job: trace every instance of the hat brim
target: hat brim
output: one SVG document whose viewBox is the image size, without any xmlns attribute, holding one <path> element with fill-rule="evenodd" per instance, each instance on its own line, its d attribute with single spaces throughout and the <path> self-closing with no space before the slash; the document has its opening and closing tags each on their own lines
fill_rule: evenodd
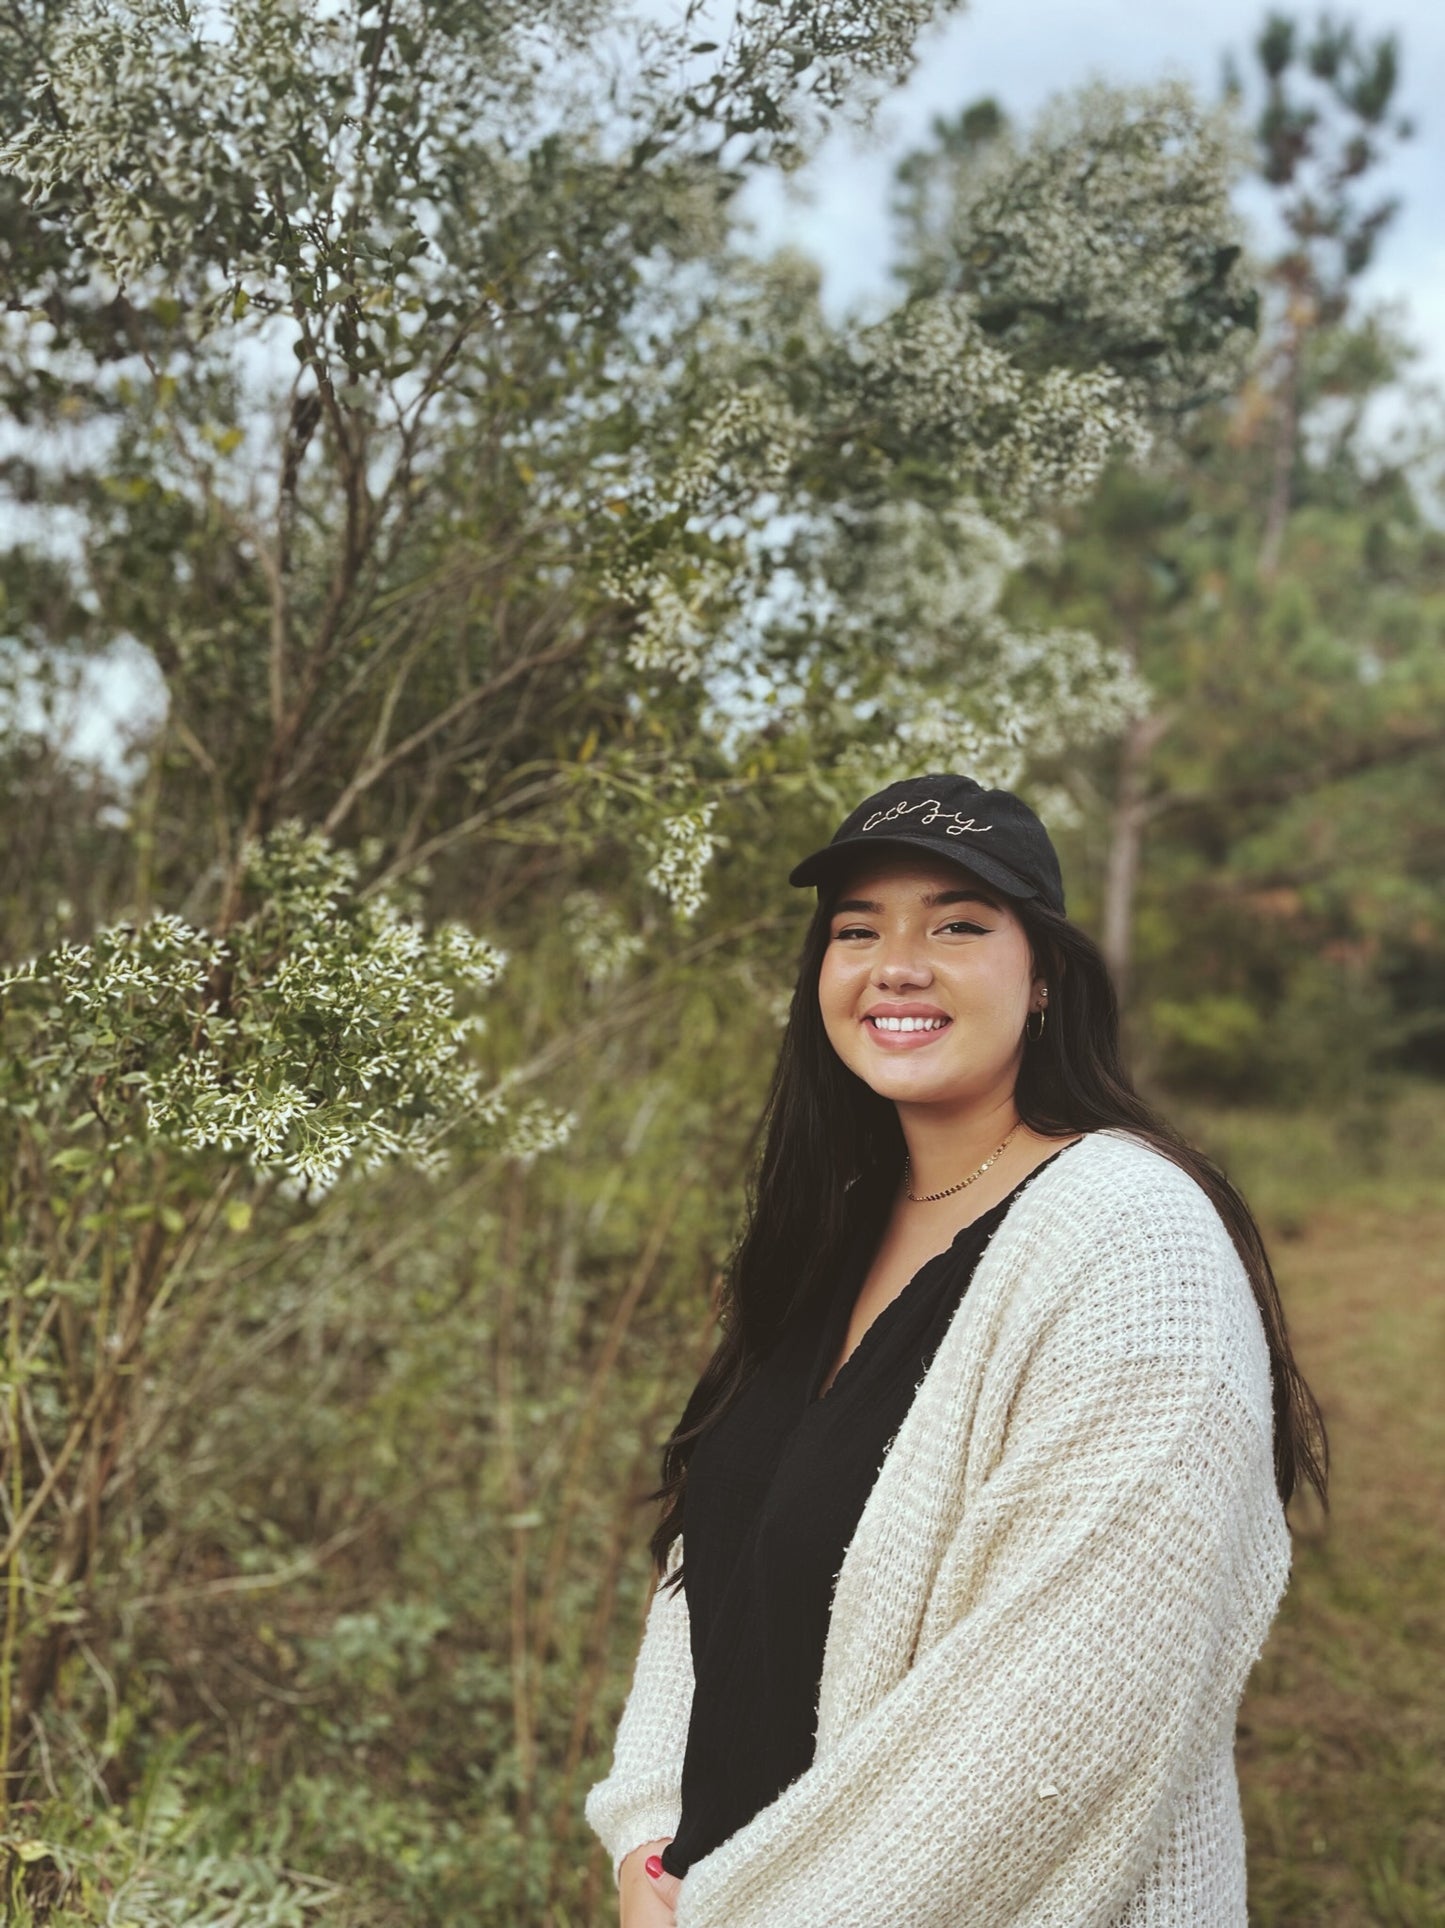
<svg viewBox="0 0 1445 1928">
<path fill-rule="evenodd" d="M 854 838 L 825 846 L 802 860 L 789 874 L 789 883 L 797 888 L 816 884 L 821 887 L 835 879 L 838 873 L 877 851 L 891 849 L 919 851 L 948 861 L 986 881 L 1007 895 L 1020 898 L 1040 896 L 1039 891 L 989 855 L 971 849 L 966 860 L 940 848 L 936 840 L 895 834 Z"/>
</svg>

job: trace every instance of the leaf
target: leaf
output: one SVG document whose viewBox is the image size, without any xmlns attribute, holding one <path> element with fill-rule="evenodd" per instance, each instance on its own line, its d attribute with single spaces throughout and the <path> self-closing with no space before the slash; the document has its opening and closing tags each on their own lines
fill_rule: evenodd
<svg viewBox="0 0 1445 1928">
<path fill-rule="evenodd" d="M 253 1207 L 249 1201 L 239 1200 L 229 1200 L 224 1209 L 224 1216 L 228 1229 L 234 1233 L 241 1234 L 249 1229 L 253 1216 Z"/>
<path fill-rule="evenodd" d="M 52 1168 L 69 1171 L 88 1169 L 96 1163 L 99 1155 L 95 1149 L 90 1147 L 70 1147 L 55 1154 L 50 1162 Z"/>
</svg>

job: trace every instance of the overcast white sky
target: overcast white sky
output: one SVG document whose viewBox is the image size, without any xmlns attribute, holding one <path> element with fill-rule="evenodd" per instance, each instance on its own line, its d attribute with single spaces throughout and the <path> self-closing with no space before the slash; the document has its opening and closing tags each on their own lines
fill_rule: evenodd
<svg viewBox="0 0 1445 1928">
<path fill-rule="evenodd" d="M 761 243 L 795 242 L 825 267 L 824 301 L 834 315 L 886 290 L 887 205 L 892 163 L 925 136 L 931 117 L 992 93 L 1016 119 L 1025 119 L 1051 95 L 1096 77 L 1123 84 L 1181 76 L 1212 100 L 1217 94 L 1223 53 L 1233 49 L 1245 69 L 1268 7 L 1260 0 L 1171 0 L 1159 7 L 1139 0 L 977 0 L 926 38 L 918 70 L 908 85 L 884 104 L 872 143 L 836 134 L 801 177 L 806 205 L 775 180 L 751 188 L 744 206 L 757 222 Z M 1366 285 L 1372 297 L 1404 299 L 1433 378 L 1445 380 L 1445 0 L 1337 0 L 1333 13 L 1354 22 L 1368 38 L 1394 31 L 1402 46 L 1400 107 L 1416 124 L 1417 132 L 1382 179 L 1405 205 L 1383 238 Z M 1312 5 L 1298 11 L 1312 25 L 1320 10 Z"/>
</svg>

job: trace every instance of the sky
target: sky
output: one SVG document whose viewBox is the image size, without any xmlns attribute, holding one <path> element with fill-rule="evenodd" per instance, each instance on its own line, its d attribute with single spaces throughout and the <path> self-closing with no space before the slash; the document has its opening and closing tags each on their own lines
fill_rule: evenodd
<svg viewBox="0 0 1445 1928">
<path fill-rule="evenodd" d="M 1217 98 L 1223 54 L 1232 50 L 1245 71 L 1253 64 L 1250 50 L 1269 8 L 1262 0 L 1176 0 L 1153 8 L 1134 0 L 977 0 L 924 37 L 917 72 L 882 107 L 871 139 L 836 132 L 791 188 L 775 176 L 752 185 L 742 207 L 756 223 L 759 246 L 797 245 L 820 263 L 824 273 L 824 303 L 834 319 L 887 293 L 888 199 L 892 167 L 898 157 L 925 137 L 931 117 L 993 94 L 1016 121 L 1025 122 L 1049 97 L 1095 78 L 1128 84 L 1180 77 L 1209 99 Z M 1385 233 L 1361 290 L 1372 299 L 1405 302 L 1410 334 L 1426 353 L 1417 371 L 1445 385 L 1445 2 L 1436 0 L 1347 0 L 1332 13 L 1353 22 L 1367 40 L 1395 32 L 1401 51 L 1400 109 L 1416 124 L 1416 135 L 1379 176 L 1382 188 L 1401 197 L 1402 210 Z M 1300 8 L 1299 19 L 1313 25 L 1320 9 Z"/>
</svg>

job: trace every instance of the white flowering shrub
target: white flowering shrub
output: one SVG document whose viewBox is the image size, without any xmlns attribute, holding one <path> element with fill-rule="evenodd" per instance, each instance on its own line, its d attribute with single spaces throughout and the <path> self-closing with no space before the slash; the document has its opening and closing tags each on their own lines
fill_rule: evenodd
<svg viewBox="0 0 1445 1928">
<path fill-rule="evenodd" d="M 947 141 L 910 159 L 903 268 L 919 296 L 962 300 L 970 321 L 1020 366 L 1075 371 L 1090 367 L 1115 375 L 1114 405 L 1165 411 L 1236 383 L 1258 310 L 1244 267 L 1240 224 L 1229 197 L 1245 157 L 1239 135 L 1224 112 L 1205 110 L 1185 85 L 1170 82 L 1136 89 L 1094 84 L 1053 101 L 1025 136 L 1000 123 L 985 140 Z"/>
<path fill-rule="evenodd" d="M 1005 594 L 1016 572 L 1050 546 L 1046 528 L 1004 526 L 968 497 L 931 505 L 909 498 L 883 503 L 850 545 L 826 552 L 814 589 L 819 632 L 849 673 L 839 677 L 834 778 L 841 795 L 859 794 L 921 769 L 960 769 L 994 786 L 1014 787 L 1036 760 L 1107 737 L 1149 708 L 1150 695 L 1125 652 L 1080 629 L 1024 626 L 1004 613 Z M 787 713 L 793 728 L 818 732 L 817 702 L 801 684 Z"/>
<path fill-rule="evenodd" d="M 662 822 L 655 841 L 652 861 L 645 880 L 669 900 L 681 920 L 694 917 L 705 899 L 703 879 L 719 840 L 710 828 L 717 809 L 715 800 L 707 800 L 671 815 Z"/>
<path fill-rule="evenodd" d="M 70 210 L 78 232 L 124 286 L 198 302 L 216 320 L 229 291 L 277 309 L 332 282 L 333 299 L 396 310 L 396 265 L 421 261 L 439 213 L 429 170 L 497 109 L 514 123 L 539 104 L 536 131 L 567 101 L 568 62 L 612 25 L 615 9 L 597 0 L 489 6 L 472 21 L 422 0 L 348 0 L 323 8 L 287 0 L 226 0 L 194 9 L 159 0 L 110 0 L 61 9 L 46 68 L 33 77 L 34 117 L 0 144 L 0 166 L 20 175 L 33 202 L 82 187 Z M 794 154 L 848 98 L 852 86 L 902 77 L 921 28 L 942 10 L 940 0 L 832 0 L 826 5 L 755 0 L 740 7 L 725 42 L 699 42 L 696 22 L 651 23 L 642 76 L 609 75 L 617 127 L 641 133 L 696 118 Z M 415 219 L 359 237 L 357 213 L 385 176 L 390 194 L 409 184 Z M 693 50 L 686 117 L 652 84 Z M 285 209 L 288 245 L 278 245 L 274 209 Z M 410 98 L 406 115 L 387 93 L 401 85 Z"/>
<path fill-rule="evenodd" d="M 950 637 L 956 660 L 968 650 L 966 701 L 908 681 L 932 647 L 927 613 L 894 596 L 890 648 L 878 659 L 880 592 L 841 593 L 861 526 L 907 499 L 982 503 L 1000 532 L 1088 492 L 1110 460 L 1144 453 L 1159 403 L 1207 383 L 1243 323 L 1223 132 L 1181 89 L 1092 93 L 938 183 L 934 274 L 882 322 L 831 327 L 805 271 L 747 267 L 728 246 L 736 177 L 720 164 L 719 134 L 774 153 L 806 138 L 810 118 L 903 72 L 932 0 L 748 0 L 713 44 L 697 10 L 627 42 L 633 24 L 604 0 L 481 9 L 253 0 L 179 9 L 166 0 L 73 1 L 49 12 L 25 121 L 0 138 L 0 158 L 69 265 L 63 283 L 101 305 L 123 290 L 132 336 L 90 363 L 47 331 L 59 284 L 40 271 L 0 324 L 0 348 L 50 392 L 73 391 L 108 458 L 81 484 L 85 589 L 100 627 L 133 635 L 162 665 L 186 745 L 164 777 L 171 812 L 228 786 L 244 823 L 292 809 L 348 840 L 406 817 L 423 782 L 436 828 L 415 836 L 401 864 L 542 820 L 568 782 L 576 745 L 628 736 L 642 709 L 654 765 L 612 798 L 612 821 L 674 904 L 697 904 L 704 836 L 654 832 L 660 813 L 702 810 L 705 795 L 672 796 L 657 772 L 696 755 L 699 734 L 730 756 L 751 702 L 774 728 L 795 690 L 898 720 L 900 754 L 946 738 L 976 756 L 1027 748 L 1017 689 L 988 681 L 1005 652 L 982 624 L 993 597 L 973 538 L 975 609 Z M 175 1106 L 252 1150 L 305 1140 L 308 1180 L 339 1170 L 353 1130 L 281 1086 L 207 1088 L 200 1059 L 176 1070 Z M 835 551 L 788 611 L 774 532 L 812 520 Z M 837 746 L 830 728 L 794 734 L 793 754 L 826 762 Z M 577 692 L 590 712 L 559 733 L 542 724 Z M 821 677 L 807 647 L 839 609 Z M 1065 636 L 1056 647 L 1071 676 L 1087 653 Z"/>
<path fill-rule="evenodd" d="M 250 1232 L 255 1211 L 279 1194 L 286 1203 L 276 1236 L 292 1241 L 317 1222 L 311 1206 L 348 1174 L 399 1162 L 426 1176 L 441 1172 L 455 1148 L 498 1151 L 524 1163 L 564 1141 L 573 1119 L 537 1101 L 519 1101 L 475 1062 L 476 1005 L 506 964 L 502 952 L 455 921 L 429 931 L 384 892 L 360 888 L 356 860 L 293 820 L 242 852 L 237 913 L 221 932 L 206 932 L 169 913 L 106 927 L 87 943 L 67 942 L 0 975 L 0 1263 L 13 1309 L 0 1400 L 41 1445 L 32 1455 L 12 1426 L 0 1440 L 0 1473 L 9 1499 L 0 1560 L 23 1577 L 3 1608 L 6 1653 L 33 1654 L 74 1609 L 92 1554 L 88 1540 L 64 1532 L 67 1518 L 99 1515 L 111 1466 L 152 1389 L 142 1366 L 178 1316 L 193 1319 L 186 1289 L 221 1291 L 233 1283 L 223 1241 Z M 15 1705 L 27 1720 L 39 1689 L 28 1684 Z M 9 1733 L 9 1692 L 0 1703 L 0 1738 Z"/>
<path fill-rule="evenodd" d="M 687 509 L 706 508 L 720 492 L 732 499 L 783 488 L 797 457 L 809 441 L 809 425 L 780 394 L 754 382 L 725 392 L 689 428 L 689 446 L 665 485 L 670 498 Z"/>
<path fill-rule="evenodd" d="M 629 661 L 647 674 L 700 684 L 712 700 L 711 724 L 729 745 L 757 744 L 764 764 L 781 732 L 845 786 L 945 763 L 1009 785 L 1035 760 L 1108 736 L 1148 708 L 1148 695 L 1121 652 L 1080 630 L 1021 627 L 1001 614 L 1007 584 L 1044 540 L 1054 510 L 1089 495 L 1112 462 L 1150 459 L 1180 407 L 1235 378 L 1254 312 L 1229 195 L 1237 159 L 1227 126 L 1176 85 L 1141 89 L 1094 88 L 1051 107 L 1026 134 L 1005 130 L 960 161 L 950 151 L 925 159 L 923 210 L 903 249 L 913 297 L 881 321 L 819 337 L 806 294 L 784 286 L 792 354 L 739 353 L 720 339 L 706 361 L 712 383 L 684 419 L 695 447 L 629 500 L 641 510 L 637 563 L 611 580 L 635 612 Z M 651 536 L 670 510 L 688 511 L 687 533 L 659 547 Z M 717 532 L 740 527 L 747 539 L 732 549 Z"/>
<path fill-rule="evenodd" d="M 104 929 L 88 944 L 67 944 L 0 977 L 13 1060 L 11 1110 L 24 1101 L 57 1132 L 82 1126 L 97 1155 L 112 1163 L 155 1142 L 183 1152 L 217 1154 L 315 1193 L 332 1185 L 347 1168 L 399 1158 L 428 1173 L 442 1169 L 457 1138 L 533 1152 L 561 1139 L 568 1121 L 529 1110 L 513 1116 L 503 1093 L 483 1077 L 467 1049 L 482 1017 L 460 1007 L 496 981 L 505 955 L 457 923 L 428 932 L 383 894 L 358 895 L 354 859 L 293 822 L 252 848 L 243 867 L 250 910 L 219 939 L 168 914 Z"/>
<path fill-rule="evenodd" d="M 716 557 L 695 558 L 682 552 L 668 558 L 668 566 L 620 568 L 609 575 L 604 586 L 635 611 L 635 623 L 627 650 L 627 661 L 634 669 L 649 675 L 666 675 L 684 682 L 696 678 L 707 668 L 721 610 L 736 600 L 738 570 Z"/>
<path fill-rule="evenodd" d="M 996 502 L 1015 513 L 1080 497 L 1094 486 L 1109 458 L 1119 452 L 1144 453 L 1148 433 L 1132 404 L 1123 380 L 1108 370 L 1050 369 L 1040 375 L 993 342 L 978 320 L 975 301 L 967 295 L 940 294 L 919 300 L 864 333 L 860 345 L 862 361 L 902 436 L 941 447 L 941 456 L 960 481 L 986 487 Z"/>
</svg>

